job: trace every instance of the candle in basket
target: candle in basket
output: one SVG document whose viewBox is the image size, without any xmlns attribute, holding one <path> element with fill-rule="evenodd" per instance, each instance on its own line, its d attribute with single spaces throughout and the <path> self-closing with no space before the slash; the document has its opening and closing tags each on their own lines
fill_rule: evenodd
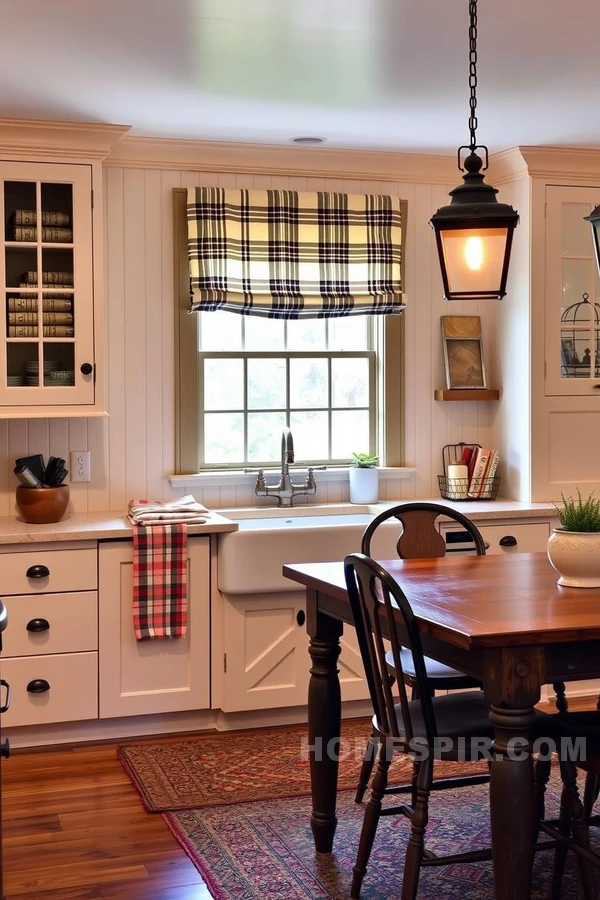
<svg viewBox="0 0 600 900">
<path fill-rule="evenodd" d="M 448 465 L 447 470 L 447 485 L 448 499 L 454 499 L 456 500 L 467 499 L 468 485 L 468 468 L 466 464 L 457 461 Z"/>
</svg>

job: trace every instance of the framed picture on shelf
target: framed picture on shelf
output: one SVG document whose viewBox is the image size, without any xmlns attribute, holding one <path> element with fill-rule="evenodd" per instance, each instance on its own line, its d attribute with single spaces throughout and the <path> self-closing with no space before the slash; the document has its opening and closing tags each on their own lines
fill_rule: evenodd
<svg viewBox="0 0 600 900">
<path fill-rule="evenodd" d="M 486 380 L 481 337 L 481 322 L 479 316 L 442 316 L 441 321 L 444 358 L 447 389 L 486 389 Z"/>
</svg>

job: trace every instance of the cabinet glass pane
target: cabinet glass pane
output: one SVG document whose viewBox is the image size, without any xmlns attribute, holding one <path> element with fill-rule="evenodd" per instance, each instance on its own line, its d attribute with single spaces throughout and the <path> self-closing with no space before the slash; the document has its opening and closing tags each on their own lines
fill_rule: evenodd
<svg viewBox="0 0 600 900">
<path fill-rule="evenodd" d="M 43 341 L 42 352 L 44 379 L 44 386 L 61 387 L 71 387 L 75 385 L 74 342 Z M 46 332 L 46 326 L 43 331 Z"/>
<path fill-rule="evenodd" d="M 21 247 L 7 246 L 5 249 L 5 260 L 6 286 L 18 288 L 22 286 L 28 289 L 35 288 L 37 284 L 37 252 L 35 247 Z"/>
<path fill-rule="evenodd" d="M 7 387 L 26 386 L 39 387 L 39 343 L 19 340 L 14 340 L 7 343 Z"/>
<path fill-rule="evenodd" d="M 584 217 L 590 215 L 591 207 L 589 203 L 563 203 L 561 210 L 561 244 L 563 256 L 591 256 L 593 252 L 591 237 L 591 229 L 589 223 L 585 221 Z"/>
<path fill-rule="evenodd" d="M 64 183 L 50 183 L 42 182 L 41 187 L 41 242 L 73 243 L 73 190 L 72 185 Z"/>
<path fill-rule="evenodd" d="M 591 329 L 579 330 L 568 329 L 561 331 L 561 378 L 589 378 L 591 374 L 591 356 L 592 340 Z"/>
<path fill-rule="evenodd" d="M 591 296 L 594 288 L 594 280 L 593 282 L 594 271 L 591 260 L 564 259 L 562 262 L 562 282 L 563 294 L 562 311 L 572 304 L 581 302 L 584 292 Z"/>
<path fill-rule="evenodd" d="M 36 183 L 25 181 L 5 181 L 4 186 L 4 225 L 5 241 L 21 240 L 21 229 L 31 225 L 35 226 L 36 206 Z M 35 241 L 35 236 L 28 239 Z"/>
</svg>

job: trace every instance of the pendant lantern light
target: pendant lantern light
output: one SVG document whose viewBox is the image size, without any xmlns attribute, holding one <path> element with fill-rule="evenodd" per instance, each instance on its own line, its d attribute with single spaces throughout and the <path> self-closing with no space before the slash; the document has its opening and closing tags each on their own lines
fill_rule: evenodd
<svg viewBox="0 0 600 900">
<path fill-rule="evenodd" d="M 583 218 L 590 223 L 592 228 L 592 233 L 595 255 L 599 276 L 600 278 L 600 204 L 592 211 L 590 215 Z"/>
<path fill-rule="evenodd" d="M 464 172 L 462 183 L 450 192 L 451 203 L 438 209 L 429 222 L 434 229 L 440 263 L 445 300 L 460 300 L 502 299 L 505 295 L 513 233 L 519 221 L 518 213 L 508 204 L 500 203 L 496 200 L 497 189 L 485 183 L 483 173 L 488 167 L 488 148 L 476 142 L 477 72 L 477 0 L 469 0 L 469 65 L 470 113 L 469 122 L 470 144 L 459 148 L 457 154 L 459 171 Z M 461 164 L 461 154 L 463 150 L 469 152 Z M 483 150 L 485 163 L 476 150 Z"/>
</svg>

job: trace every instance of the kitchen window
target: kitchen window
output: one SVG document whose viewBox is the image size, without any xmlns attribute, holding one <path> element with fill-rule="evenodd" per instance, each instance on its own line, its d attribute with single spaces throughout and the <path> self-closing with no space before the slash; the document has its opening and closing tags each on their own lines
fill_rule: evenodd
<svg viewBox="0 0 600 900">
<path fill-rule="evenodd" d="M 274 319 L 219 310 L 190 314 L 189 267 L 187 252 L 186 191 L 174 190 L 176 228 L 178 316 L 176 335 L 178 364 L 177 409 L 177 457 L 179 474 L 279 464 L 282 426 L 289 425 L 293 434 L 297 464 L 347 465 L 353 449 L 379 455 L 382 466 L 401 464 L 401 406 L 402 316 L 359 315 L 325 319 Z"/>
</svg>

